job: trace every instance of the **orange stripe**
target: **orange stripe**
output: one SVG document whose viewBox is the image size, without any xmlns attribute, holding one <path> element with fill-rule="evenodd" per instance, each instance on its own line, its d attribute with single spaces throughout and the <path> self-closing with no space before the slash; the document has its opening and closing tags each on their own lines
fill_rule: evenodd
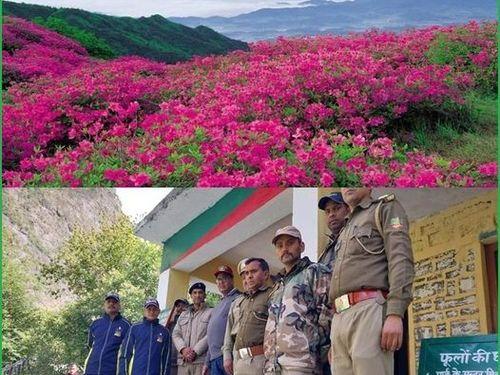
<svg viewBox="0 0 500 375">
<path fill-rule="evenodd" d="M 269 201 L 286 189 L 284 188 L 260 188 L 253 193 L 234 210 L 229 214 L 212 229 L 204 235 L 192 246 L 177 259 L 173 265 L 177 264 L 183 259 L 196 251 L 203 246 L 235 225 L 257 210 Z"/>
</svg>

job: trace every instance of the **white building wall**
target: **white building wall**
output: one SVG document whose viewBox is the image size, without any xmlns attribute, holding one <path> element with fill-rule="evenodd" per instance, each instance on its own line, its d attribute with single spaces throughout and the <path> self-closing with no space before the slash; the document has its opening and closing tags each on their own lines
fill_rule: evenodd
<svg viewBox="0 0 500 375">
<path fill-rule="evenodd" d="M 166 270 L 160 274 L 159 278 L 157 295 L 157 299 L 160 305 L 160 309 L 162 310 L 166 308 L 167 295 L 170 269 Z"/>
<path fill-rule="evenodd" d="M 293 225 L 300 230 L 305 244 L 305 251 L 303 255 L 308 257 L 312 261 L 317 261 L 318 247 L 318 242 L 317 231 L 318 225 L 317 208 L 317 188 L 293 188 L 293 215 L 292 219 Z"/>
</svg>

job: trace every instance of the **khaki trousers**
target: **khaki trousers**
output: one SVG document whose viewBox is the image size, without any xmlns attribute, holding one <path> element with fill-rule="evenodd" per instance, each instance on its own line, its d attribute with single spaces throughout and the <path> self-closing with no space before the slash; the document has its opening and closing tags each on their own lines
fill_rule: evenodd
<svg viewBox="0 0 500 375">
<path fill-rule="evenodd" d="M 333 375 L 393 375 L 394 371 L 393 362 L 393 352 L 383 352 L 380 346 L 381 335 L 384 318 L 384 308 L 385 298 L 381 297 L 363 301 L 340 313 L 334 314 L 331 327 L 332 357 L 331 371 Z"/>
<path fill-rule="evenodd" d="M 264 355 L 260 355 L 253 357 L 245 359 L 241 359 L 236 355 L 234 360 L 233 367 L 233 371 L 234 375 L 259 375 L 264 373 L 265 358 Z"/>
<path fill-rule="evenodd" d="M 177 374 L 180 375 L 202 375 L 203 362 L 199 364 L 188 364 L 178 365 L 177 370 Z"/>
</svg>

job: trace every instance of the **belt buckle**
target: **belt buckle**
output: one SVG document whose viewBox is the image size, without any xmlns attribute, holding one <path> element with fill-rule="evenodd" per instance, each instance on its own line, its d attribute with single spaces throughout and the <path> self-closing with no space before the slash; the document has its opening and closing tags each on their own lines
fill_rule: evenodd
<svg viewBox="0 0 500 375">
<path fill-rule="evenodd" d="M 242 348 L 238 350 L 239 355 L 241 359 L 247 359 L 251 358 L 251 356 L 249 348 Z"/>
<path fill-rule="evenodd" d="M 339 313 L 351 307 L 351 305 L 349 301 L 348 294 L 345 294 L 335 299 L 334 304 L 335 302 L 335 309 L 337 313 Z"/>
</svg>

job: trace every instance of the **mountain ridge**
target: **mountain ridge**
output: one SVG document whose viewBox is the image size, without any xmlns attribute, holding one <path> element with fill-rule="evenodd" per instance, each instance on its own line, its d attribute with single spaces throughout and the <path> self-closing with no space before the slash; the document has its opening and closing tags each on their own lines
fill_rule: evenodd
<svg viewBox="0 0 500 375">
<path fill-rule="evenodd" d="M 359 0 L 339 2 L 333 2 L 322 0 L 307 1 L 313 5 L 305 7 L 271 8 L 266 8 L 232 17 L 224 17 L 218 16 L 202 18 L 198 17 L 171 17 L 170 20 L 192 27 L 203 24 L 229 37 L 247 41 L 252 41 L 264 39 L 273 39 L 279 36 L 297 36 L 327 34 L 346 34 L 350 32 L 357 32 L 372 28 L 378 28 L 399 31 L 406 28 L 429 26 L 435 24 L 444 25 L 460 23 L 465 23 L 473 19 L 483 20 L 490 20 L 495 18 L 496 10 L 495 2 L 491 0 L 481 0 L 477 1 L 465 0 L 443 0 L 438 3 L 428 0 L 424 0 L 418 3 L 411 3 L 406 0 Z"/>
<path fill-rule="evenodd" d="M 188 60 L 195 55 L 205 56 L 215 54 L 225 54 L 231 51 L 240 49 L 248 50 L 247 44 L 238 40 L 234 40 L 211 30 L 192 28 L 169 20 L 158 14 L 147 17 L 134 18 L 130 17 L 118 17 L 71 8 L 59 8 L 37 5 L 3 1 L 3 15 L 17 17 L 32 21 L 37 17 L 45 19 L 52 17 L 62 19 L 72 26 L 91 32 L 106 42 L 114 49 L 118 56 L 135 55 L 169 63 Z"/>
</svg>

